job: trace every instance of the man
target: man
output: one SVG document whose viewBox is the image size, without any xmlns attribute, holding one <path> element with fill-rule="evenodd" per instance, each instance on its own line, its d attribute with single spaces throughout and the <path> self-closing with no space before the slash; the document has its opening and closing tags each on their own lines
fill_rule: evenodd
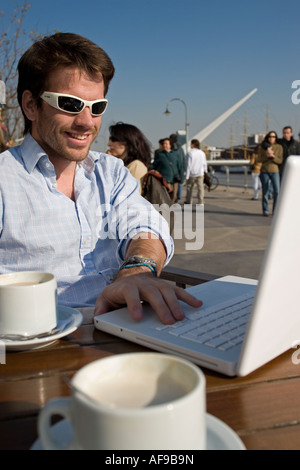
<svg viewBox="0 0 300 470">
<path fill-rule="evenodd" d="M 170 138 L 165 138 L 162 143 L 163 147 L 163 151 L 156 154 L 153 165 L 153 168 L 159 172 L 167 182 L 171 191 L 171 202 L 175 203 L 177 199 L 178 189 L 179 183 L 183 183 L 184 179 L 184 167 L 176 150 L 172 150 Z"/>
<path fill-rule="evenodd" d="M 168 137 L 170 138 L 171 146 L 172 150 L 176 150 L 179 156 L 180 161 L 183 169 L 183 173 L 185 174 L 186 162 L 186 158 L 183 150 L 181 146 L 179 146 L 178 142 L 178 138 L 176 134 L 172 134 Z M 176 202 L 180 201 L 182 194 L 183 182 L 180 182 L 178 186 L 178 190 Z"/>
<path fill-rule="evenodd" d="M 199 204 L 204 204 L 204 173 L 207 172 L 207 165 L 206 156 L 204 152 L 200 148 L 200 142 L 196 139 L 191 140 L 191 149 L 187 155 L 186 185 L 187 194 L 185 203 L 189 205 L 192 201 L 192 193 L 194 184 L 198 185 L 197 186 L 197 193 Z"/>
<path fill-rule="evenodd" d="M 173 246 L 166 223 L 146 200 L 140 196 L 138 183 L 124 166 L 122 160 L 89 150 L 98 133 L 107 103 L 105 96 L 114 73 L 114 67 L 109 57 L 100 47 L 83 37 L 69 33 L 57 33 L 32 45 L 19 60 L 18 98 L 25 120 L 25 138 L 22 144 L 0 154 L 0 273 L 27 270 L 44 270 L 54 273 L 58 282 L 58 302 L 64 305 L 75 306 L 96 305 L 94 314 L 100 314 L 127 304 L 131 316 L 138 321 L 142 316 L 142 300 L 150 303 L 163 323 L 170 324 L 184 317 L 178 298 L 197 307 L 202 303 L 178 288 L 170 288 L 169 284 L 155 277 L 172 256 Z"/>
<path fill-rule="evenodd" d="M 283 162 L 280 167 L 280 178 L 282 178 L 286 161 L 287 157 L 291 155 L 300 155 L 300 142 L 295 140 L 293 136 L 292 126 L 285 126 L 282 131 L 283 135 L 282 139 L 278 139 L 278 143 L 283 146 Z"/>
</svg>

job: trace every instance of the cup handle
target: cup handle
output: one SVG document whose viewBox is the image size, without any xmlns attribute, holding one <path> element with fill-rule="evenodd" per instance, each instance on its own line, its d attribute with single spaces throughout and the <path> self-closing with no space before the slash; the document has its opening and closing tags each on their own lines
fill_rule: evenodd
<svg viewBox="0 0 300 470">
<path fill-rule="evenodd" d="M 70 398 L 59 398 L 49 401 L 41 411 L 38 417 L 38 432 L 42 445 L 45 450 L 59 450 L 70 449 L 74 445 L 74 441 L 64 444 L 56 441 L 51 430 L 51 418 L 53 415 L 57 415 L 61 416 L 71 422 Z"/>
</svg>

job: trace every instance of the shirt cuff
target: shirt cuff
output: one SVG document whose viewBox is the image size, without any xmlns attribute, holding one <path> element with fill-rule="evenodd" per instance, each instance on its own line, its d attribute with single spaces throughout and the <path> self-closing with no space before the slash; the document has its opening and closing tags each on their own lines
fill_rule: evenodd
<svg viewBox="0 0 300 470">
<path fill-rule="evenodd" d="M 140 227 L 129 232 L 127 239 L 122 239 L 119 245 L 117 254 L 120 262 L 124 261 L 128 245 L 133 238 L 138 234 L 143 232 L 146 233 L 152 233 L 157 236 L 164 245 L 166 252 L 166 259 L 164 265 L 165 267 L 169 263 L 172 258 L 174 254 L 174 242 L 171 236 L 166 234 L 161 234 L 152 229 L 149 229 L 149 227 Z"/>
</svg>

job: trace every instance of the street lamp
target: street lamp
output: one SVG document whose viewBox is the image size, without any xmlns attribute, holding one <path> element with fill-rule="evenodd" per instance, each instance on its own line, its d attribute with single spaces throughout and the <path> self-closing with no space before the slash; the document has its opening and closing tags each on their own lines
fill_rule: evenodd
<svg viewBox="0 0 300 470">
<path fill-rule="evenodd" d="M 184 104 L 185 110 L 185 123 L 186 141 L 186 154 L 188 151 L 188 125 L 189 127 L 188 118 L 187 106 L 186 103 L 181 99 L 177 98 L 173 98 L 167 103 L 166 110 L 164 113 L 164 114 L 168 115 L 171 113 L 168 108 L 170 103 L 174 101 L 179 101 Z"/>
</svg>

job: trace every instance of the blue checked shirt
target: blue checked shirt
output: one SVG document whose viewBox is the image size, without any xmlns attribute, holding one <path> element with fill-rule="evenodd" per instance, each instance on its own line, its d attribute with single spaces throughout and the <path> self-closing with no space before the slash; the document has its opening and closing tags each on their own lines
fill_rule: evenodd
<svg viewBox="0 0 300 470">
<path fill-rule="evenodd" d="M 102 289 L 113 280 L 124 257 L 129 240 L 139 232 L 150 232 L 160 237 L 164 242 L 167 252 L 166 264 L 172 256 L 174 248 L 167 223 L 158 213 L 139 193 L 139 183 L 124 166 L 122 161 L 109 155 L 90 151 L 86 159 L 77 165 L 74 185 L 75 193 L 75 202 L 57 190 L 55 170 L 47 155 L 28 133 L 22 144 L 0 154 L 0 273 L 31 270 L 41 270 L 53 273 L 56 277 L 58 284 L 58 300 L 60 305 L 75 306 L 93 306 Z"/>
</svg>

